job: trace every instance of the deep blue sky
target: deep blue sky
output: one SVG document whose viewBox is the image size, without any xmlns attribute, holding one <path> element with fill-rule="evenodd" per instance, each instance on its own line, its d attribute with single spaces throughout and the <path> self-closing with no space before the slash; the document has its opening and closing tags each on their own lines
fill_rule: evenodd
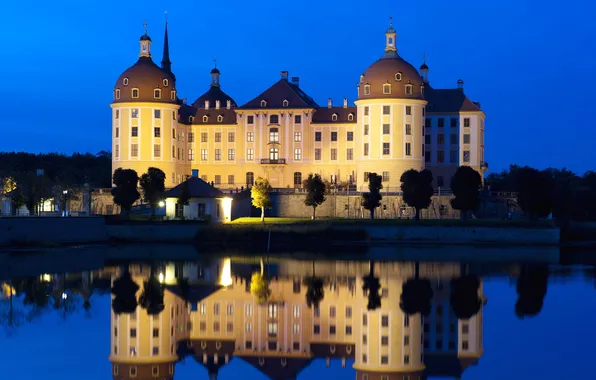
<svg viewBox="0 0 596 380">
<path fill-rule="evenodd" d="M 595 6 L 587 1 L 570 0 L 562 4 L 513 0 L 430 0 L 419 2 L 326 0 L 276 1 L 251 2 L 112 0 L 86 2 L 63 0 L 56 2 L 3 1 L 0 7 L 1 65 L 4 78 L 0 87 L 0 151 L 62 152 L 106 150 L 110 148 L 110 103 L 114 84 L 120 73 L 136 61 L 143 20 L 148 20 L 155 61 L 161 60 L 163 38 L 164 10 L 169 14 L 171 55 L 180 95 L 192 101 L 208 88 L 213 57 L 217 57 L 223 87 L 239 104 L 248 101 L 278 79 L 280 70 L 289 70 L 291 76 L 301 76 L 301 87 L 323 105 L 330 96 L 339 104 L 345 96 L 354 101 L 358 76 L 382 54 L 389 15 L 393 14 L 400 54 L 417 67 L 421 64 L 423 52 L 427 53 L 431 85 L 441 88 L 454 87 L 458 78 L 465 80 L 465 92 L 475 101 L 479 101 L 486 113 L 486 157 L 493 172 L 514 163 L 532 165 L 540 168 L 548 166 L 567 167 L 579 172 L 594 168 L 594 122 L 590 115 L 596 87 L 596 51 L 592 48 L 596 33 L 596 23 L 591 19 Z"/>
</svg>

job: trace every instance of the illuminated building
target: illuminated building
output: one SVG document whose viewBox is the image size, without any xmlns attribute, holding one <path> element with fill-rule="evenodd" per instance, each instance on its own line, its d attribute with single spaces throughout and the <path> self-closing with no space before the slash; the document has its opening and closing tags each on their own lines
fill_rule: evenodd
<svg viewBox="0 0 596 380">
<path fill-rule="evenodd" d="M 344 98 L 343 105 L 335 106 L 330 98 L 326 106 L 319 106 L 302 88 L 298 77 L 290 77 L 288 71 L 282 71 L 280 80 L 246 103 L 239 106 L 222 88 L 220 69 L 211 70 L 211 84 L 208 91 L 189 104 L 179 98 L 169 55 L 167 24 L 161 68 L 153 63 L 151 41 L 146 32 L 140 39 L 140 51 L 137 63 L 122 73 L 115 84 L 112 104 L 113 168 L 132 168 L 142 175 L 151 165 L 166 172 L 166 187 L 173 187 L 191 174 L 191 169 L 198 169 L 200 178 L 220 188 L 238 188 L 253 184 L 256 177 L 267 177 L 274 188 L 300 187 L 309 173 L 319 173 L 325 179 L 335 183 L 352 183 L 359 190 L 366 189 L 368 176 L 371 171 L 383 176 L 383 186 L 395 189 L 400 186 L 400 176 L 406 170 L 428 168 L 433 172 L 436 186 L 448 187 L 451 177 L 459 165 L 469 165 L 482 174 L 488 167 L 484 158 L 484 114 L 479 104 L 471 101 L 464 93 L 463 81 L 459 80 L 455 89 L 435 89 L 430 85 L 428 64 L 423 63 L 419 70 L 399 56 L 396 41 L 397 31 L 390 25 L 385 34 L 385 50 L 382 57 L 365 70 L 358 81 L 357 96 L 354 107 Z"/>
</svg>

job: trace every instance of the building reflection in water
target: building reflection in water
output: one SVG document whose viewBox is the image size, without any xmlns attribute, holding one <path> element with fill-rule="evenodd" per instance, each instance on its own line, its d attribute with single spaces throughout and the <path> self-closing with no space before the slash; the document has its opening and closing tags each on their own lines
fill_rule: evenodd
<svg viewBox="0 0 596 380">
<path fill-rule="evenodd" d="M 135 296 L 139 298 L 149 277 L 156 277 L 163 286 L 163 312 L 149 316 L 145 308 L 137 305 L 135 313 L 111 314 L 111 360 L 114 379 L 174 379 L 175 362 L 191 357 L 207 369 L 210 379 L 216 379 L 219 370 L 236 357 L 250 364 L 271 379 L 293 379 L 315 359 L 338 360 L 342 366 L 353 362 L 357 380 L 417 380 L 435 376 L 459 378 L 468 366 L 475 364 L 483 354 L 482 336 L 484 295 L 480 278 L 475 293 L 479 303 L 474 315 L 467 320 L 457 318 L 451 305 L 453 280 L 465 275 L 466 268 L 458 263 L 371 262 L 351 261 L 309 261 L 286 260 L 266 265 L 264 273 L 269 279 L 270 296 L 265 304 L 257 304 L 250 290 L 251 273 L 259 267 L 223 259 L 205 263 L 167 263 L 154 266 L 136 264 L 121 268 L 112 275 L 112 282 L 128 269 L 138 288 Z M 406 315 L 400 307 L 402 287 L 407 280 L 415 277 L 417 272 L 421 279 L 428 280 L 433 291 L 429 316 Z M 369 275 L 372 264 L 372 271 L 380 284 L 381 307 L 368 311 L 369 297 L 363 286 L 363 278 Z M 306 300 L 307 286 L 305 280 L 315 275 L 323 279 L 324 295 L 318 306 L 308 307 Z"/>
</svg>

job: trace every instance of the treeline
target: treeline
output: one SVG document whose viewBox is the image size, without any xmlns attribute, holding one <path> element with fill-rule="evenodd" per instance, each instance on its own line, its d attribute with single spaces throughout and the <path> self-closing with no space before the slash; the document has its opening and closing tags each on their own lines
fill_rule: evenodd
<svg viewBox="0 0 596 380">
<path fill-rule="evenodd" d="M 518 193 L 517 200 L 518 206 L 531 217 L 544 217 L 552 213 L 553 217 L 564 220 L 596 220 L 596 172 L 588 171 L 581 176 L 567 169 L 548 168 L 544 170 L 539 170 L 526 166 L 511 165 L 508 170 L 504 170 L 500 173 L 490 173 L 485 180 L 485 185 L 493 191 L 514 192 Z"/>
</svg>

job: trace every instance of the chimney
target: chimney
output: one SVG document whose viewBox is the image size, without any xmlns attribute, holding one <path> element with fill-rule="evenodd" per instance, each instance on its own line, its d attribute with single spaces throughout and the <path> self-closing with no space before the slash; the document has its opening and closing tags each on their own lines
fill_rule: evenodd
<svg viewBox="0 0 596 380">
<path fill-rule="evenodd" d="M 457 89 L 461 91 L 462 93 L 464 90 L 464 81 L 461 79 L 460 78 L 457 82 Z"/>
<path fill-rule="evenodd" d="M 344 98 L 343 108 L 347 108 L 348 104 L 348 99 L 346 98 Z"/>
<path fill-rule="evenodd" d="M 288 80 L 288 71 L 281 71 L 281 79 L 282 79 L 286 81 Z"/>
<path fill-rule="evenodd" d="M 299 77 L 292 77 L 291 80 L 292 84 L 297 85 L 295 86 L 299 87 Z"/>
<path fill-rule="evenodd" d="M 226 108 L 229 109 L 231 108 L 231 101 L 229 100 L 227 100 L 226 104 Z"/>
<path fill-rule="evenodd" d="M 207 111 L 209 108 L 209 101 L 207 100 L 205 100 L 205 107 L 204 107 Z"/>
<path fill-rule="evenodd" d="M 328 98 L 328 108 L 332 108 L 332 98 Z"/>
<path fill-rule="evenodd" d="M 215 103 L 215 105 L 216 109 L 220 109 L 220 100 L 216 100 Z"/>
<path fill-rule="evenodd" d="M 198 178 L 199 176 L 199 170 L 197 169 L 192 169 L 191 171 L 193 179 L 194 178 Z"/>
</svg>

